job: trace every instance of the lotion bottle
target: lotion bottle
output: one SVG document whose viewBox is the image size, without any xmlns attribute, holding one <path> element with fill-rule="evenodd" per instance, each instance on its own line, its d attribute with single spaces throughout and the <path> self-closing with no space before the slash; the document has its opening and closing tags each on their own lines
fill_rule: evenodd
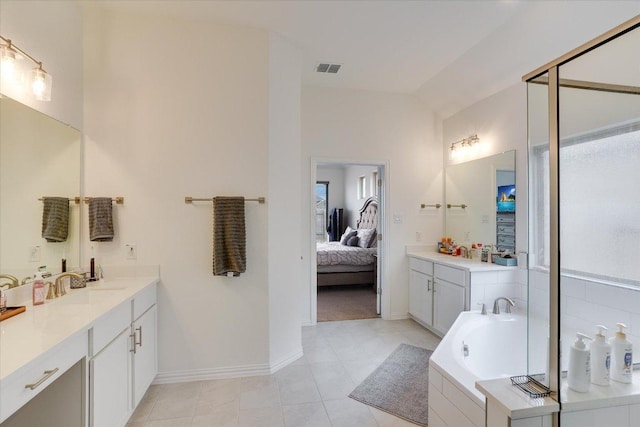
<svg viewBox="0 0 640 427">
<path fill-rule="evenodd" d="M 615 336 L 610 339 L 611 348 L 611 368 L 610 375 L 612 380 L 624 383 L 632 383 L 632 343 L 626 338 L 626 334 L 624 332 L 625 325 L 621 323 L 616 324 L 619 329 Z"/>
<path fill-rule="evenodd" d="M 610 380 L 610 371 L 611 345 L 607 343 L 603 331 L 608 330 L 605 326 L 597 324 L 598 332 L 590 346 L 591 370 L 591 383 L 602 386 L 609 386 Z"/>
<path fill-rule="evenodd" d="M 592 339 L 588 336 L 579 332 L 577 334 L 577 339 L 570 349 L 568 373 L 567 376 L 568 387 L 577 392 L 588 392 L 590 385 L 590 378 L 591 374 L 590 369 L 590 351 L 587 349 L 583 339 Z"/>
<path fill-rule="evenodd" d="M 34 306 L 43 304 L 45 300 L 45 285 L 42 277 L 42 273 L 40 271 L 35 274 L 33 283 L 32 284 L 32 303 Z"/>
</svg>

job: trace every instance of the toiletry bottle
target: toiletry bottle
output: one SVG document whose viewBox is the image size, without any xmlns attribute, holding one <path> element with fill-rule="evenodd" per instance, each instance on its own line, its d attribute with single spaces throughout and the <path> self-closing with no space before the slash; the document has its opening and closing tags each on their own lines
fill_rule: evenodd
<svg viewBox="0 0 640 427">
<path fill-rule="evenodd" d="M 609 342 L 611 345 L 611 363 L 610 376 L 612 380 L 624 383 L 632 383 L 632 343 L 626 338 L 626 334 L 624 332 L 625 325 L 621 323 L 616 324 L 619 329 L 615 336 L 611 338 Z"/>
<path fill-rule="evenodd" d="M 43 304 L 45 300 L 45 285 L 42 277 L 42 273 L 39 271 L 34 275 L 34 280 L 32 286 L 32 303 L 34 306 Z"/>
<path fill-rule="evenodd" d="M 90 277 L 88 281 L 93 281 L 97 280 L 95 269 L 95 258 L 91 258 L 90 261 Z"/>
<path fill-rule="evenodd" d="M 569 361 L 569 365 L 567 377 L 568 386 L 573 390 L 579 392 L 588 392 L 590 385 L 590 379 L 591 375 L 590 370 L 590 352 L 587 348 L 583 340 L 591 338 L 579 332 L 577 334 L 577 339 L 570 349 Z"/>
<path fill-rule="evenodd" d="M 611 345 L 608 344 L 605 338 L 604 332 L 608 329 L 602 325 L 597 325 L 598 331 L 593 342 L 590 345 L 591 369 L 591 383 L 602 386 L 608 386 L 610 381 L 610 365 Z"/>
</svg>

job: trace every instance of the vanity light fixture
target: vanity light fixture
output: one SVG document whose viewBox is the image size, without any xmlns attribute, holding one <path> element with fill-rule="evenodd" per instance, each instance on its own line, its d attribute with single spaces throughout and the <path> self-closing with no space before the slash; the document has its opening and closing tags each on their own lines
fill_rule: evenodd
<svg viewBox="0 0 640 427">
<path fill-rule="evenodd" d="M 12 41 L 0 35 L 1 42 L 0 46 L 1 78 L 15 85 L 22 85 L 24 81 L 24 73 L 18 68 L 18 62 L 23 56 L 32 61 L 37 66 L 29 72 L 29 83 L 32 93 L 37 100 L 44 101 L 51 101 L 52 76 L 45 71 L 42 63 L 12 43 Z"/>
<path fill-rule="evenodd" d="M 451 144 L 449 156 L 452 160 L 460 156 L 463 156 L 475 149 L 480 142 L 480 138 L 475 134 L 468 137 L 458 141 L 454 142 Z"/>
</svg>

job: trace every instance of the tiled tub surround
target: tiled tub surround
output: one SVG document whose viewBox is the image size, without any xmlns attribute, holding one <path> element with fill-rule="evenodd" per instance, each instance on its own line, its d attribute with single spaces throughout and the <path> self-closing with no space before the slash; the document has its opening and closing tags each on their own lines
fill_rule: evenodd
<svg viewBox="0 0 640 427">
<path fill-rule="evenodd" d="M 618 286 L 598 280 L 563 274 L 561 280 L 561 293 L 560 300 L 561 308 L 562 354 L 569 355 L 569 345 L 575 340 L 575 333 L 579 331 L 591 336 L 595 334 L 597 324 L 608 326 L 607 339 L 615 333 L 615 324 L 620 321 L 628 326 L 627 337 L 634 345 L 634 363 L 640 362 L 640 290 L 627 286 Z M 612 381 L 610 387 L 601 387 L 592 384 L 588 393 L 578 393 L 568 389 L 564 380 L 561 392 L 562 404 L 562 427 L 634 427 L 640 425 L 640 371 L 635 370 L 632 384 L 623 384 Z M 533 340 L 544 340 L 548 332 L 548 322 L 542 320 L 548 311 L 549 285 L 549 272 L 542 270 L 531 270 L 529 299 L 532 320 L 530 331 Z M 546 346 L 540 346 L 540 351 L 530 353 L 532 365 L 532 372 L 544 372 L 546 361 Z M 566 372 L 568 361 L 568 356 L 561 359 L 561 369 Z"/>
<path fill-rule="evenodd" d="M 477 380 L 505 377 L 526 373 L 526 319 L 523 315 L 493 314 L 482 315 L 479 311 L 461 313 L 432 356 L 429 367 L 429 427 L 447 426 L 454 427 L 485 426 L 485 396 L 474 387 Z M 468 344 L 468 357 L 464 356 L 463 344 Z"/>
<path fill-rule="evenodd" d="M 21 286 L 9 295 L 9 305 L 27 305 L 27 311 L 0 323 L 1 344 L 0 349 L 0 421 L 4 421 L 53 382 L 63 376 L 65 372 L 79 361 L 87 365 L 83 370 L 83 376 L 88 375 L 90 365 L 99 369 L 104 358 L 99 359 L 103 349 L 111 346 L 111 339 L 117 335 L 116 340 L 125 344 L 120 357 L 125 359 L 129 357 L 129 329 L 132 322 L 143 318 L 153 320 L 146 328 L 144 355 L 155 348 L 155 316 L 150 317 L 149 313 L 155 313 L 156 287 L 158 281 L 157 266 L 153 275 L 132 277 L 112 278 L 103 283 L 96 282 L 83 289 L 67 289 L 66 295 L 34 307 L 29 301 L 23 301 L 21 293 L 29 294 L 30 285 Z M 32 383 L 43 377 L 43 372 L 56 369 L 42 384 L 31 390 L 24 385 Z M 66 425 L 86 425 L 77 414 L 68 414 L 75 423 Z M 50 413 L 48 408 L 38 405 L 39 411 L 26 410 L 32 413 Z M 143 359 L 148 369 L 156 369 L 155 364 Z M 127 396 L 129 390 L 119 390 L 119 396 Z M 92 404 L 87 399 L 86 408 L 93 408 Z M 142 374 L 147 368 L 140 368 L 137 373 Z M 144 389 L 139 386 L 137 391 L 143 393 Z M 155 359 L 155 349 L 151 353 Z M 89 391 L 85 397 L 89 399 Z"/>
</svg>

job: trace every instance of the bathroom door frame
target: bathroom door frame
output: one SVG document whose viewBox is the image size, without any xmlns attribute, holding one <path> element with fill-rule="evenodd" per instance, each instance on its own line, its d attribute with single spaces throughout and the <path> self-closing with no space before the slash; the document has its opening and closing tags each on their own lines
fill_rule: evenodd
<svg viewBox="0 0 640 427">
<path fill-rule="evenodd" d="M 390 297 L 385 274 L 388 269 L 389 240 L 388 235 L 389 226 L 388 222 L 389 214 L 387 190 L 389 186 L 389 161 L 355 159 L 343 159 L 312 157 L 310 167 L 310 177 L 308 194 L 313 195 L 317 178 L 317 166 L 322 165 L 345 165 L 377 167 L 378 175 L 378 217 L 378 232 L 377 283 L 378 289 L 377 301 L 380 317 L 384 319 L 389 315 Z M 315 226 L 315 197 L 310 197 L 308 208 L 308 224 L 307 229 L 310 240 L 309 250 L 310 278 L 310 320 L 309 325 L 317 325 L 317 272 Z"/>
</svg>

